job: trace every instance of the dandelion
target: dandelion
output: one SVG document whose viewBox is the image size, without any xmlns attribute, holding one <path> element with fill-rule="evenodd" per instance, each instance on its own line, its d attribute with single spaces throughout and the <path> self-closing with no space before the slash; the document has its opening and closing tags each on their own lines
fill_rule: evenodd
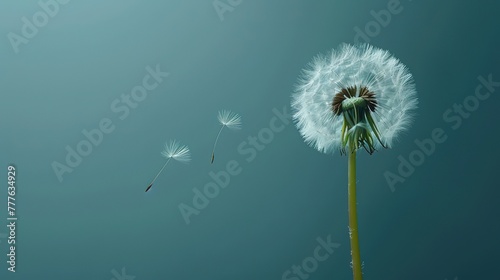
<svg viewBox="0 0 500 280">
<path fill-rule="evenodd" d="M 145 192 L 149 191 L 152 186 L 158 177 L 170 161 L 172 159 L 173 159 L 182 163 L 188 163 L 191 159 L 190 151 L 188 147 L 181 144 L 175 140 L 171 140 L 171 141 L 166 143 L 164 149 L 161 153 L 161 155 L 168 159 L 166 162 L 154 178 L 146 189 Z"/>
<path fill-rule="evenodd" d="M 228 110 L 223 110 L 218 112 L 218 120 L 221 125 L 222 125 L 217 135 L 213 148 L 211 158 L 211 163 L 213 163 L 215 150 L 219 137 L 224 127 L 226 127 L 230 129 L 240 129 L 241 127 L 241 118 L 239 115 Z"/>
<path fill-rule="evenodd" d="M 324 153 L 334 153 L 337 149 L 342 154 L 348 154 L 348 191 L 349 225 L 354 280 L 362 279 L 356 208 L 356 151 L 362 148 L 371 154 L 381 147 L 390 148 L 398 135 L 409 127 L 412 119 L 412 112 L 417 106 L 416 91 L 412 76 L 404 65 L 386 51 L 367 45 L 354 45 L 342 44 L 338 50 L 333 50 L 329 55 L 316 57 L 310 65 L 309 69 L 304 70 L 303 75 L 298 84 L 292 98 L 292 105 L 295 123 L 305 142 Z"/>
</svg>

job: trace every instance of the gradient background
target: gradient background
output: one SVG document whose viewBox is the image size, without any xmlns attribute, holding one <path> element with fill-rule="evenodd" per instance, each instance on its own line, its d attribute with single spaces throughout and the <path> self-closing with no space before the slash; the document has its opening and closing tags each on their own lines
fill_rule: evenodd
<svg viewBox="0 0 500 280">
<path fill-rule="evenodd" d="M 41 9 L 37 1 L 1 1 L 0 6 L 0 131 L 0 181 L 0 224 L 6 224 L 7 165 L 17 166 L 17 273 L 7 272 L 7 243 L 4 235 L 0 235 L 0 279 L 117 279 L 111 271 L 123 269 L 136 280 L 157 279 L 281 279 L 284 272 L 313 254 L 319 236 L 342 245 L 310 275 L 310 279 L 351 279 L 347 210 L 347 157 L 321 154 L 304 143 L 293 123 L 288 125 L 249 163 L 236 147 L 268 126 L 275 109 L 289 108 L 291 94 L 300 72 L 317 53 L 324 53 L 344 42 L 354 42 L 355 27 L 362 29 L 374 19 L 370 11 L 385 10 L 389 1 L 244 1 L 220 18 L 211 1 L 158 1 L 106 0 L 102 1 L 70 1 L 15 53 L 6 35 L 10 32 L 21 34 L 22 17 L 30 18 Z M 451 123 L 443 121 L 443 113 L 474 93 L 480 75 L 500 82 L 498 1 L 402 1 L 400 5 L 404 9 L 369 39 L 371 44 L 390 51 L 408 66 L 415 79 L 420 103 L 414 124 L 393 147 L 370 156 L 361 152 L 358 161 L 358 205 L 360 240 L 365 279 L 404 280 L 500 279 L 498 264 L 500 260 L 499 189 L 497 167 L 498 106 L 500 87 L 454 131 Z M 230 159 L 239 161 L 242 170 L 187 226 L 178 209 L 180 203 L 192 204 L 193 188 L 200 189 L 211 180 L 209 172 L 222 170 Z M 64 164 L 67 145 L 74 148 L 83 138 L 82 129 L 96 129 L 101 118 L 110 118 L 116 128 L 60 183 L 51 166 L 54 160 Z M 383 173 L 387 171 L 397 173 L 400 155 L 406 158 L 417 148 L 413 140 L 429 138 L 433 129 L 441 127 L 449 137 L 392 193 Z M 171 75 L 122 121 L 110 108 L 111 102 L 141 83 L 146 67 L 158 64 Z M 143 191 L 165 160 L 159 155 L 166 140 L 176 139 L 189 146 L 193 159 L 189 165 L 171 163 L 148 194 Z M 216 116 L 219 109 L 229 109 L 242 115 L 243 130 L 222 132 L 214 164 L 209 163 L 212 144 L 219 128 Z M 7 234 L 7 227 L 1 226 L 0 234 Z"/>
</svg>

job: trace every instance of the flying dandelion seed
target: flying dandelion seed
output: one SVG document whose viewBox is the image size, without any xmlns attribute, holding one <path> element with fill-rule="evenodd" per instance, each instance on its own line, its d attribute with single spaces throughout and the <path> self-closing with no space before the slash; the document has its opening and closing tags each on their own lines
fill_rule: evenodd
<svg viewBox="0 0 500 280">
<path fill-rule="evenodd" d="M 145 192 L 149 191 L 156 180 L 170 161 L 172 159 L 173 159 L 182 163 L 188 163 L 191 159 L 190 151 L 188 147 L 181 144 L 175 140 L 171 140 L 171 141 L 165 144 L 165 148 L 161 153 L 161 155 L 168 159 L 166 162 L 154 178 L 146 189 Z"/>
<path fill-rule="evenodd" d="M 217 143 L 220 135 L 224 127 L 226 127 L 230 129 L 240 129 L 242 124 L 241 119 L 239 115 L 228 110 L 222 110 L 218 112 L 218 120 L 221 125 L 222 125 L 218 133 L 213 147 L 211 159 L 211 163 L 213 163 L 214 159 L 214 155 Z"/>
<path fill-rule="evenodd" d="M 404 65 L 388 52 L 366 44 L 353 46 L 344 43 L 338 50 L 333 50 L 329 55 L 316 57 L 310 65 L 310 69 L 305 70 L 293 96 L 292 104 L 296 126 L 306 142 L 321 152 L 332 153 L 336 150 L 340 150 L 341 154 L 348 154 L 348 191 L 349 233 L 351 248 L 353 279 L 362 280 L 362 267 L 359 244 L 356 203 L 356 152 L 363 147 L 370 155 L 379 147 L 389 148 L 399 133 L 407 129 L 412 121 L 412 112 L 417 106 L 416 91 L 412 76 Z"/>
</svg>

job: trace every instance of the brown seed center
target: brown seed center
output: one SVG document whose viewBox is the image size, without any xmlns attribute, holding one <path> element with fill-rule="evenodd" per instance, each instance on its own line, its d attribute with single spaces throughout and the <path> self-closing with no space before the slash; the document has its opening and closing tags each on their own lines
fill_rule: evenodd
<svg viewBox="0 0 500 280">
<path fill-rule="evenodd" d="M 332 104 L 332 110 L 335 115 L 340 115 L 345 109 L 345 102 L 343 108 L 343 102 L 348 99 L 361 98 L 364 102 L 363 101 L 364 106 L 370 110 L 371 112 L 375 112 L 377 105 L 377 101 L 374 93 L 369 90 L 364 86 L 359 88 L 359 93 L 356 85 L 352 87 L 342 88 L 341 91 L 334 96 Z"/>
</svg>

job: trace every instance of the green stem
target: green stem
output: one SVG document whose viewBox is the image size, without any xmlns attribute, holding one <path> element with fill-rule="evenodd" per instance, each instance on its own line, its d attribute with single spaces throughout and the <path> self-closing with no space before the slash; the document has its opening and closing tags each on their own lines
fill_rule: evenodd
<svg viewBox="0 0 500 280">
<path fill-rule="evenodd" d="M 361 261 L 359 244 L 358 231 L 357 220 L 356 197 L 356 152 L 355 148 L 351 145 L 349 145 L 348 174 L 348 201 L 349 223 L 350 236 L 351 250 L 352 261 L 353 277 L 354 280 L 362 280 Z"/>
</svg>

